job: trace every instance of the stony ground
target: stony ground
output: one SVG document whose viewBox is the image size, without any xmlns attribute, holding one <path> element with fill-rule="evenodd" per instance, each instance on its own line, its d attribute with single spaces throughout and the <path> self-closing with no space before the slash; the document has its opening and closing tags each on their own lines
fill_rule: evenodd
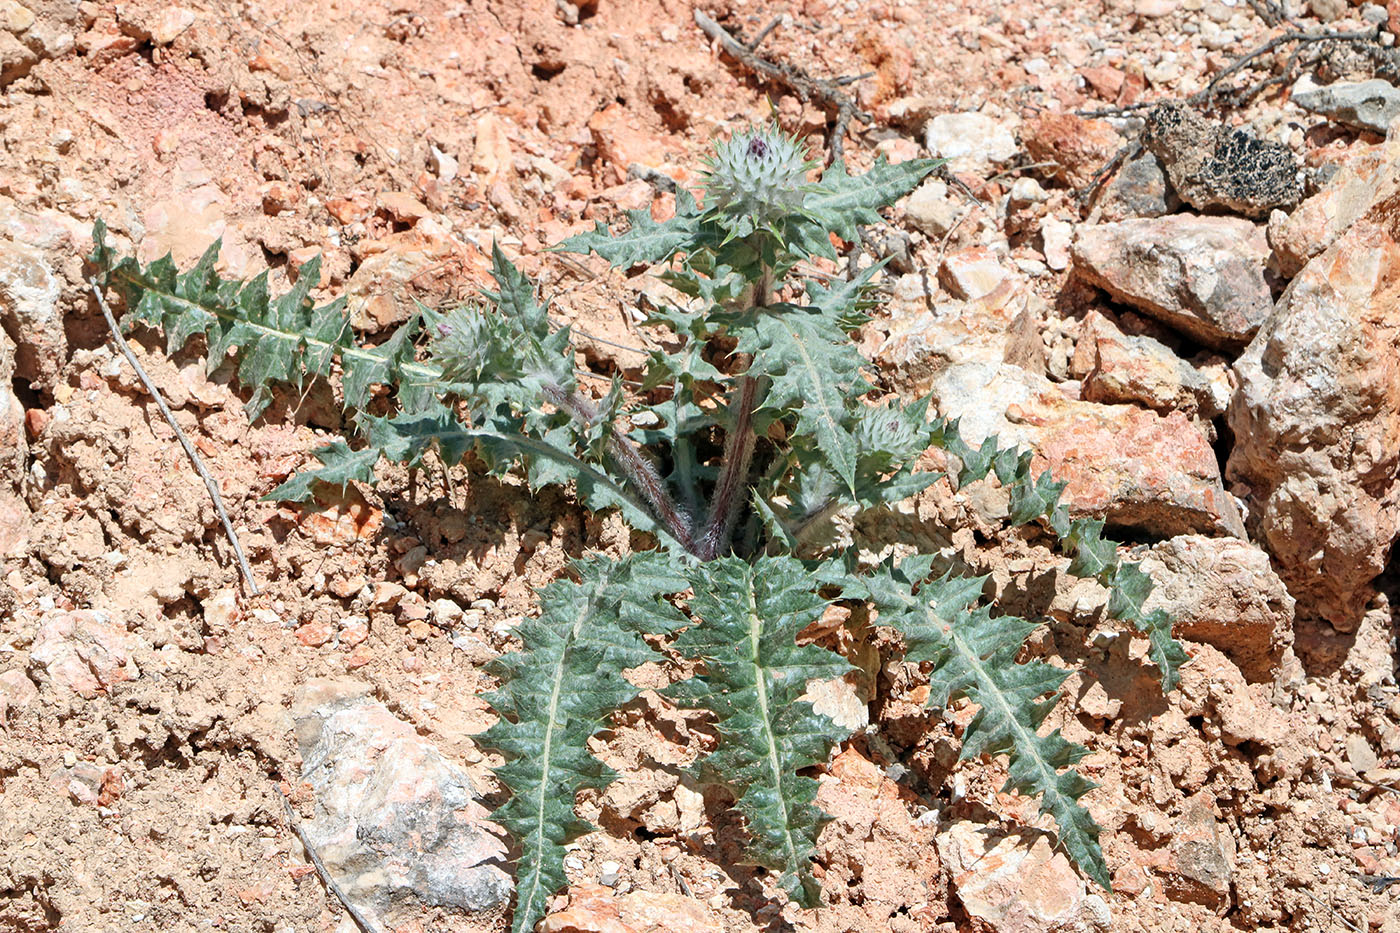
<svg viewBox="0 0 1400 933">
<path fill-rule="evenodd" d="M 419 302 L 442 307 L 486 285 L 484 250 L 497 241 L 556 299 L 555 314 L 578 329 L 580 366 L 601 376 L 637 369 L 650 280 L 543 251 L 566 235 L 627 208 L 670 209 L 646 169 L 689 183 L 710 137 L 771 115 L 822 150 L 835 113 L 720 56 L 692 19 L 698 7 L 744 39 L 781 16 L 759 54 L 821 77 L 871 73 L 847 89 L 870 119 L 853 123 L 844 148 L 853 167 L 935 153 L 952 161 L 850 250 L 852 267 L 888 254 L 877 317 L 860 335 L 876 380 L 902 394 L 928 393 L 970 433 L 1024 442 L 1064 480 L 1074 510 L 1106 517 L 1146 559 L 1192 657 L 1178 692 L 1162 697 L 1136 639 L 1100 619 L 1104 593 L 1074 582 L 1039 540 L 1005 534 L 998 490 L 934 488 L 906 508 L 861 519 L 864 540 L 947 550 L 994 575 L 999 605 L 1046 620 L 1032 650 L 1075 671 L 1053 722 L 1092 751 L 1083 763 L 1115 888 L 1105 893 L 1075 875 L 1030 801 L 1001 793 L 1003 762 L 958 760 L 958 735 L 973 710 L 923 711 L 920 673 L 887 658 L 861 701 L 835 707 L 864 729 L 821 774 L 823 910 L 787 907 L 763 875 L 735 864 L 733 815 L 681 773 L 703 739 L 651 693 L 599 738 L 598 753 L 624 776 L 578 809 L 601 826 L 568 857 L 572 885 L 541 928 L 554 932 L 734 931 L 1400 931 L 1400 749 L 1393 541 L 1400 526 L 1400 147 L 1384 135 L 1400 108 L 1397 5 L 1212 0 L 772 2 L 648 0 L 202 4 L 0 1 L 0 930 L 352 931 L 293 827 L 381 930 L 503 930 L 509 919 L 508 853 L 487 819 L 499 793 L 472 737 L 491 723 L 481 665 L 512 646 L 511 628 L 573 555 L 629 546 L 619 520 L 468 471 L 385 472 L 378 484 L 301 510 L 260 499 L 342 425 L 326 387 L 284 397 L 251 424 L 226 365 L 207 378 L 201 343 L 167 356 L 160 335 L 139 331 L 130 341 L 216 475 L 264 592 L 247 594 L 200 480 L 112 343 L 82 278 L 94 219 L 104 218 L 122 248 L 187 264 L 221 236 L 223 272 L 286 283 L 315 254 L 367 340 L 381 340 Z M 1202 93 L 1243 54 L 1272 38 L 1322 28 L 1360 40 L 1283 43 Z"/>
</svg>

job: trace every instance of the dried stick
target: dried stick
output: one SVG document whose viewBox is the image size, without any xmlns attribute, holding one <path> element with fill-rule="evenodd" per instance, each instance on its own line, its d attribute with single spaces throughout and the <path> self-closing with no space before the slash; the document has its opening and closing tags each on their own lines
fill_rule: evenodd
<svg viewBox="0 0 1400 933">
<path fill-rule="evenodd" d="M 792 66 L 774 64 L 754 54 L 751 47 L 738 41 L 716 21 L 697 8 L 693 13 L 696 24 L 727 53 L 748 69 L 777 81 L 795 92 L 802 101 L 814 99 L 835 112 L 835 120 L 828 144 L 833 162 L 844 161 L 844 136 L 851 119 L 856 118 L 867 125 L 874 119 L 869 113 L 859 110 L 854 100 L 840 90 L 842 79 L 834 81 L 812 78 L 800 69 Z"/>
<path fill-rule="evenodd" d="M 937 166 L 933 176 L 949 185 L 957 188 L 970 200 L 980 208 L 986 209 L 986 205 L 977 197 L 969 186 L 952 171 L 948 162 L 944 161 Z"/>
<path fill-rule="evenodd" d="M 1329 41 L 1360 43 L 1378 41 L 1380 26 L 1352 32 L 1326 32 L 1315 34 L 1293 31 L 1274 37 L 1240 56 L 1211 78 L 1206 87 L 1186 97 L 1170 98 L 1115 107 L 1074 111 L 1077 116 L 1093 118 L 1117 116 L 1155 107 L 1162 103 L 1177 102 L 1197 106 L 1210 103 L 1218 92 L 1217 88 L 1221 81 L 1245 68 L 1257 59 L 1287 44 L 1298 43 L 1299 47 Z M 1241 104 L 1269 85 L 1270 81 L 1263 81 L 1248 90 L 1247 95 L 1234 103 Z"/>
<path fill-rule="evenodd" d="M 259 595 L 260 591 L 228 514 L 224 507 L 217 483 L 207 469 L 198 453 L 177 422 L 160 393 L 125 341 L 107 302 L 95 280 L 90 278 L 88 282 L 112 334 L 114 340 L 152 397 L 206 486 L 216 511 L 222 521 L 226 535 L 232 546 L 242 575 L 252 596 Z"/>
<path fill-rule="evenodd" d="M 311 843 L 287 796 L 279 787 L 277 792 L 282 801 L 288 824 L 302 845 L 306 853 L 329 892 L 338 900 L 362 933 L 380 933 L 379 928 L 362 914 L 329 872 L 315 847 Z"/>
<path fill-rule="evenodd" d="M 1307 888 L 1300 887 L 1294 889 L 1304 894 L 1316 903 L 1320 905 L 1324 908 L 1351 930 L 1355 933 L 1363 933 L 1360 927 L 1350 921 L 1340 913 L 1330 904 L 1310 892 Z"/>
<path fill-rule="evenodd" d="M 752 39 L 747 46 L 750 52 L 756 52 L 758 48 L 767 37 L 782 21 L 782 16 L 776 16 L 770 20 L 766 26 L 761 29 L 757 36 Z"/>
<path fill-rule="evenodd" d="M 1191 104 L 1208 103 L 1216 93 L 1215 88 L 1222 80 L 1244 68 L 1253 61 L 1283 45 L 1294 42 L 1304 45 L 1327 41 L 1359 42 L 1378 41 L 1380 27 L 1376 26 L 1370 29 L 1347 33 L 1332 32 L 1315 35 L 1297 31 L 1287 33 L 1266 42 L 1241 56 L 1213 77 L 1206 87 L 1186 98 L 1186 102 Z"/>
<path fill-rule="evenodd" d="M 1077 204 L 1081 209 L 1091 201 L 1099 189 L 1113 174 L 1122 164 L 1138 157 L 1144 149 L 1142 142 L 1132 142 L 1122 147 L 1102 166 L 1098 170 L 1081 191 L 1077 193 L 1076 198 Z"/>
</svg>

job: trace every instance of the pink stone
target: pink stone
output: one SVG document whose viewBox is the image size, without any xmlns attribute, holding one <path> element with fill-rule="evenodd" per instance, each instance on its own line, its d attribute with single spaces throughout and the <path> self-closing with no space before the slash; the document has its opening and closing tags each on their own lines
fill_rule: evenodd
<svg viewBox="0 0 1400 933">
<path fill-rule="evenodd" d="M 1244 218 L 1180 214 L 1157 218 L 1139 218 L 1080 228 L 1071 251 L 1076 275 L 1107 292 L 1115 300 L 1132 306 L 1212 348 L 1238 348 L 1250 339 L 1273 308 L 1273 295 L 1264 275 L 1268 249 L 1263 230 Z"/>
<path fill-rule="evenodd" d="M 1116 130 L 1105 121 L 1088 119 L 1069 113 L 1047 113 L 1027 122 L 1022 128 L 1022 141 L 1033 162 L 1053 162 L 1056 177 L 1074 187 L 1080 187 L 1089 183 L 1100 168 L 1117 153 L 1123 142 Z M 1108 70 L 1117 75 L 1118 87 L 1122 85 L 1122 75 Z"/>
<path fill-rule="evenodd" d="M 1400 523 L 1400 272 L 1400 246 L 1395 233 L 1400 221 L 1400 143 L 1387 143 L 1387 168 L 1375 177 L 1369 206 L 1325 251 L 1308 261 L 1234 368 L 1241 382 L 1227 416 L 1237 440 L 1226 470 L 1250 503 L 1251 519 L 1302 614 L 1320 616 L 1346 632 L 1355 629 L 1373 593 L 1371 583 L 1384 569 Z"/>
<path fill-rule="evenodd" d="M 37 696 L 39 690 L 23 671 L 12 669 L 0 674 L 0 729 L 9 728 L 9 717 L 15 712 L 24 710 Z"/>
<path fill-rule="evenodd" d="M 978 246 L 947 256 L 939 270 L 939 280 L 955 297 L 972 300 L 981 298 L 995 291 L 1012 273 L 998 262 L 995 256 L 985 247 Z"/>
<path fill-rule="evenodd" d="M 969 917 L 993 933 L 1048 933 L 1055 930 L 1079 930 L 1085 933 L 1108 933 L 1112 917 L 1102 896 L 1088 891 L 1064 854 L 1053 850 L 1048 833 L 1031 829 L 1005 835 L 990 827 L 956 820 L 949 830 L 938 836 L 938 851 L 949 867 L 954 890 Z"/>
<path fill-rule="evenodd" d="M 974 447 L 994 433 L 1002 446 L 1015 446 L 1036 452 L 1030 468 L 1036 474 L 1049 467 L 1055 480 L 1067 482 L 1062 499 L 1072 515 L 1088 515 L 1167 536 L 1186 533 L 1243 535 L 1243 525 L 1234 501 L 1223 488 L 1215 454 L 1201 428 L 1178 411 L 1164 415 L 1132 405 L 1103 405 L 1071 398 L 1051 381 L 1005 363 L 977 361 L 949 365 L 932 381 L 931 390 L 943 415 L 960 418 L 963 438 Z"/>
<path fill-rule="evenodd" d="M 125 628 L 108 621 L 104 613 L 88 610 L 76 610 L 51 614 L 41 626 L 30 653 L 31 662 L 43 668 L 53 683 L 72 691 L 88 700 L 116 684 L 134 679 L 140 674 L 130 655 L 130 640 Z"/>
</svg>

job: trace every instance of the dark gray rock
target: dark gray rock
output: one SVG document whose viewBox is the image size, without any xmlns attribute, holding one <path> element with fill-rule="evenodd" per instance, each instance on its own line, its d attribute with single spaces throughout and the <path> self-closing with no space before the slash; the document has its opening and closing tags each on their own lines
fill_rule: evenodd
<svg viewBox="0 0 1400 933">
<path fill-rule="evenodd" d="M 1149 218 L 1163 216 L 1178 209 L 1181 202 L 1171 188 L 1162 162 L 1153 153 L 1146 152 L 1126 162 L 1103 187 L 1094 206 L 1094 219 L 1109 222 L 1138 217 Z"/>
<path fill-rule="evenodd" d="M 1208 120 L 1181 103 L 1162 103 L 1148 113 L 1143 142 L 1162 161 L 1174 189 L 1184 201 L 1199 210 L 1224 210 L 1250 217 L 1266 216 L 1272 209 L 1293 206 L 1302 196 L 1298 160 L 1288 146 L 1259 139 L 1248 132 Z"/>
</svg>

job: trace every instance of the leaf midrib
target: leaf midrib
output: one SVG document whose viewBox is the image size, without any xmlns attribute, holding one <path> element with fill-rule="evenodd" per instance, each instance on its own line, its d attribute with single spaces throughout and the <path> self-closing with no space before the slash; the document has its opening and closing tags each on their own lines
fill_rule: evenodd
<svg viewBox="0 0 1400 933">
<path fill-rule="evenodd" d="M 989 696 L 992 703 L 1002 714 L 1005 729 L 1011 732 L 1019 750 L 1017 755 L 1029 758 L 1040 775 L 1041 783 L 1042 810 L 1050 809 L 1047 805 L 1052 798 L 1064 797 L 1059 788 L 1060 773 L 1040 755 L 1035 732 L 1026 728 L 1015 714 L 1016 710 L 1006 700 L 977 653 L 962 636 L 953 621 L 947 621 L 945 630 L 951 643 L 968 666 L 982 690 L 977 702 L 985 707 L 982 696 Z M 1073 820 L 1061 821 L 1055 813 L 1060 835 L 1079 837 L 1082 831 Z M 1083 806 L 1071 797 L 1070 806 Z M 1092 851 L 1087 855 L 1092 859 Z"/>
<path fill-rule="evenodd" d="M 541 779 L 539 783 L 536 803 L 535 838 L 534 852 L 540 853 L 545 850 L 545 810 L 549 797 L 548 792 L 551 785 L 548 778 L 552 765 L 552 748 L 562 687 L 567 669 L 570 649 L 577 643 L 585 622 L 592 614 L 598 593 L 596 589 L 587 599 L 583 601 L 554 667 L 548 711 L 548 724 L 545 731 L 541 761 Z M 522 895 L 517 910 L 529 903 L 530 907 L 524 915 L 534 915 L 534 900 L 538 895 L 543 867 L 538 866 L 532 874 L 528 898 Z"/>
<path fill-rule="evenodd" d="M 798 856 L 789 826 L 791 822 L 782 790 L 783 771 L 771 722 L 765 670 L 761 664 L 760 653 L 762 622 L 758 609 L 754 578 L 750 575 L 747 588 L 749 638 L 758 706 L 768 750 L 768 759 L 774 788 L 777 792 L 777 799 L 784 809 L 782 833 L 788 855 L 787 862 L 796 871 L 799 864 Z"/>
<path fill-rule="evenodd" d="M 832 449 L 826 454 L 834 460 L 839 457 L 841 462 L 834 464 L 854 494 L 854 465 L 839 442 L 840 428 L 838 418 L 833 414 L 823 389 L 827 385 L 818 370 L 817 365 L 808 352 L 804 341 L 796 329 L 786 324 L 781 324 L 791 337 L 792 345 L 799 356 L 813 389 L 813 395 L 819 409 L 819 418 L 831 433 Z M 804 409 L 808 401 L 813 400 L 804 400 Z"/>
</svg>

